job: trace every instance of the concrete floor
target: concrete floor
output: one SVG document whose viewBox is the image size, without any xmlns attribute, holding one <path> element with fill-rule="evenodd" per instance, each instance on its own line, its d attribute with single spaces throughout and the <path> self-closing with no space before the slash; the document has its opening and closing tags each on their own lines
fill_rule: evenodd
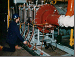
<svg viewBox="0 0 75 57">
<path fill-rule="evenodd" d="M 8 52 L 0 51 L 0 56 L 33 56 L 30 54 L 25 50 L 20 49 L 22 50 L 17 50 L 14 52 Z"/>
<path fill-rule="evenodd" d="M 52 56 L 61 56 L 67 54 L 67 53 L 57 48 L 53 51 L 50 46 L 48 49 L 45 49 L 43 46 L 42 50 Z M 41 50 L 41 47 L 37 47 L 40 48 Z M 54 46 L 53 48 L 55 48 Z"/>
<path fill-rule="evenodd" d="M 8 52 L 0 51 L 0 56 L 32 56 L 32 55 L 28 53 L 25 49 L 19 49 L 21 50 L 17 50 L 14 52 Z M 0 45 L 7 47 L 8 47 L 10 46 L 6 43 L 5 38 L 3 38 L 1 39 L 0 37 Z"/>
</svg>

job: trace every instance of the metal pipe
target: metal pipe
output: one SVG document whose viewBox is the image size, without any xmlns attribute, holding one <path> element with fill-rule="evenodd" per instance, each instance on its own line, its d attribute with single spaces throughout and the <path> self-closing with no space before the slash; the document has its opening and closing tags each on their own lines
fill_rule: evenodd
<svg viewBox="0 0 75 57">
<path fill-rule="evenodd" d="M 58 28 L 58 36 L 59 34 L 59 26 Z"/>
<path fill-rule="evenodd" d="M 28 8 L 28 17 L 30 17 L 30 8 Z"/>
<path fill-rule="evenodd" d="M 29 39 L 29 43 L 30 43 L 34 34 L 34 24 L 33 27 L 32 34 Z"/>
<path fill-rule="evenodd" d="M 15 11 L 13 6 L 13 14 L 15 14 Z"/>
<path fill-rule="evenodd" d="M 26 22 L 26 10 L 24 8 L 24 22 Z"/>
<path fill-rule="evenodd" d="M 38 31 L 38 45 L 40 40 L 39 39 L 39 28 Z"/>
<path fill-rule="evenodd" d="M 9 10 L 10 5 L 10 3 L 9 5 L 10 0 L 8 0 L 8 27 L 9 29 L 9 25 L 10 13 L 10 8 Z"/>
<path fill-rule="evenodd" d="M 24 40 L 26 40 L 27 37 L 29 33 L 29 22 L 28 24 L 28 31 L 25 36 Z"/>
<path fill-rule="evenodd" d="M 38 1 L 36 1 L 36 7 L 38 5 Z"/>
<path fill-rule="evenodd" d="M 29 0 L 29 4 L 30 6 L 30 2 Z"/>
<path fill-rule="evenodd" d="M 24 26 L 23 31 L 21 35 L 22 36 L 23 36 L 25 29 L 25 23 L 24 21 Z"/>
<path fill-rule="evenodd" d="M 42 40 L 41 51 L 42 49 L 44 38 L 44 25 L 43 27 L 43 38 Z"/>
<path fill-rule="evenodd" d="M 34 19 L 34 12 L 32 8 L 32 22 Z"/>
<path fill-rule="evenodd" d="M 30 18 L 31 16 L 30 20 L 32 21 L 32 15 L 33 17 L 32 10 L 30 10 Z"/>
<path fill-rule="evenodd" d="M 74 15 L 74 0 L 68 0 L 68 5 L 67 9 L 66 16 L 70 16 Z"/>
<path fill-rule="evenodd" d="M 26 22 L 26 13 L 25 2 L 24 5 L 24 22 Z"/>
<path fill-rule="evenodd" d="M 12 20 L 13 11 L 11 7 L 10 12 L 10 17 Z"/>
<path fill-rule="evenodd" d="M 42 0 L 41 3 L 42 6 L 44 2 L 44 1 Z"/>
<path fill-rule="evenodd" d="M 36 11 L 35 6 L 34 7 L 34 24 L 35 22 Z"/>
<path fill-rule="evenodd" d="M 35 39 L 35 30 L 34 32 L 35 28 L 34 30 L 34 24 L 33 26 L 33 42 Z"/>
<path fill-rule="evenodd" d="M 17 12 L 18 8 L 18 7 L 16 3 L 15 2 L 14 10 L 15 8 L 15 13 L 19 14 L 18 13 L 18 10 Z"/>
<path fill-rule="evenodd" d="M 32 11 L 29 7 L 28 13 L 28 17 L 31 17 L 30 20 L 31 21 L 32 21 Z"/>
<path fill-rule="evenodd" d="M 20 22 L 22 18 L 21 15 L 21 8 L 19 6 L 19 10 Z"/>
</svg>

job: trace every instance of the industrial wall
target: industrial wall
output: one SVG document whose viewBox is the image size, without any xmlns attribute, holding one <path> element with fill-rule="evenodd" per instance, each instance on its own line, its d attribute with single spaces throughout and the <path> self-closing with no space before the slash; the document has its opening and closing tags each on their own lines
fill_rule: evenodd
<svg viewBox="0 0 75 57">
<path fill-rule="evenodd" d="M 2 37 L 3 38 L 6 38 L 7 28 L 7 17 L 8 13 L 7 15 L 8 11 L 8 0 L 3 1 L 5 0 L 0 0 L 0 41 Z"/>
</svg>

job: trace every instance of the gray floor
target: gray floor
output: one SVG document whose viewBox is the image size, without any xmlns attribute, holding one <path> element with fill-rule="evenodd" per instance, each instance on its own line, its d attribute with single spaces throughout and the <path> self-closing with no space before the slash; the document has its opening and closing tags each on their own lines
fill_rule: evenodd
<svg viewBox="0 0 75 57">
<path fill-rule="evenodd" d="M 8 52 L 0 51 L 0 56 L 33 56 L 30 54 L 25 50 L 20 49 L 22 50 L 17 50 L 14 52 Z"/>
<path fill-rule="evenodd" d="M 25 49 L 19 49 L 21 50 L 17 50 L 14 52 L 8 52 L 0 51 L 0 56 L 32 56 L 32 55 L 28 53 Z M 0 39 L 0 45 L 2 45 L 6 47 L 10 47 L 9 46 L 5 41 L 5 39 Z"/>
</svg>

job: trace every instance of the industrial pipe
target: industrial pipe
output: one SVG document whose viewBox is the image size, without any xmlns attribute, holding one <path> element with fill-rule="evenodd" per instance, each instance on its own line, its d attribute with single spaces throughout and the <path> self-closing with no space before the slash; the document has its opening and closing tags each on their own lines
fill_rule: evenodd
<svg viewBox="0 0 75 57">
<path fill-rule="evenodd" d="M 67 9 L 68 10 L 66 14 L 66 16 L 58 15 L 58 12 L 57 9 L 53 5 L 47 4 L 40 7 L 36 14 L 36 13 L 35 22 L 37 26 L 37 24 L 43 24 L 43 25 L 39 25 L 37 27 L 40 31 L 43 32 L 43 26 L 46 26 L 46 25 L 49 26 L 52 31 L 56 26 L 65 26 L 66 27 L 70 26 L 73 27 L 74 25 L 73 23 L 74 23 L 74 16 L 71 15 L 75 15 L 73 14 L 74 13 L 74 2 L 73 2 L 74 0 L 70 0 L 68 1 L 68 6 L 69 8 Z M 46 27 L 44 31 L 45 33 L 48 33 L 49 32 L 49 30 L 48 31 Z M 70 11 L 71 8 L 73 11 Z M 67 15 L 69 15 L 69 17 L 67 17 Z M 71 6 L 69 7 L 69 5 Z M 68 21 L 66 22 L 66 20 Z M 65 21 L 65 24 L 64 24 Z M 70 20 L 72 20 L 70 21 Z M 71 3 L 70 2 L 71 2 Z M 71 17 L 70 16 L 71 16 Z M 63 21 L 62 21 L 63 20 Z M 69 21 L 68 20 L 69 20 Z M 64 25 L 63 24 L 64 24 Z"/>
<path fill-rule="evenodd" d="M 24 40 L 26 40 L 27 37 L 29 33 L 29 22 L 28 24 L 28 31 L 25 36 Z"/>
<path fill-rule="evenodd" d="M 63 27 L 63 26 L 68 27 L 74 27 L 74 0 L 68 0 L 68 4 L 67 11 L 65 15 L 66 16 L 62 15 L 60 16 L 58 20 L 59 25 Z"/>
<path fill-rule="evenodd" d="M 8 27 L 9 29 L 9 25 L 10 13 L 10 0 L 8 0 Z"/>
<path fill-rule="evenodd" d="M 34 34 L 34 24 L 33 26 L 32 33 L 28 41 L 28 47 L 31 48 L 31 47 L 30 43 Z"/>
<path fill-rule="evenodd" d="M 21 36 L 23 36 L 25 29 L 25 23 L 24 21 L 24 25 L 23 32 L 22 31 Z"/>
<path fill-rule="evenodd" d="M 68 5 L 67 9 L 66 16 L 70 16 L 74 15 L 74 0 L 68 0 Z"/>
<path fill-rule="evenodd" d="M 32 34 L 29 39 L 29 44 L 30 42 L 31 41 L 34 34 L 34 24 L 33 27 Z"/>
<path fill-rule="evenodd" d="M 26 22 L 27 16 L 26 18 L 26 13 L 25 2 L 24 4 L 24 8 L 23 6 L 24 14 L 23 18 L 24 16 L 24 22 Z"/>
</svg>

